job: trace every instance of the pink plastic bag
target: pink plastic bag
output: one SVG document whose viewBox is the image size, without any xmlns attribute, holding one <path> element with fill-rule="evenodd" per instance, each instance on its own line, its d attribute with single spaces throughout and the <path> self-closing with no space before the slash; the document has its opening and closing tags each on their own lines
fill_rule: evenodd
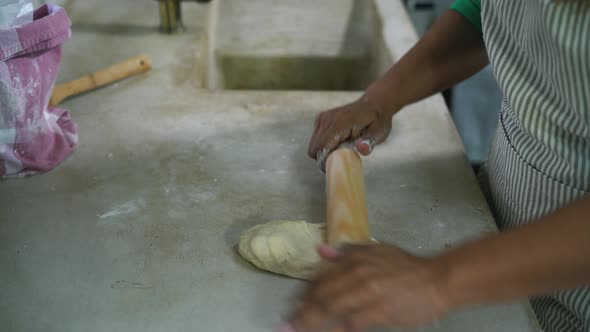
<svg viewBox="0 0 590 332">
<path fill-rule="evenodd" d="M 71 36 L 71 22 L 63 8 L 53 5 L 45 5 L 34 11 L 34 21 L 24 25 L 0 30 L 0 177 L 30 175 L 50 170 L 59 164 L 73 152 L 78 142 L 77 127 L 66 110 L 50 107 L 48 105 L 61 61 L 61 44 Z"/>
</svg>

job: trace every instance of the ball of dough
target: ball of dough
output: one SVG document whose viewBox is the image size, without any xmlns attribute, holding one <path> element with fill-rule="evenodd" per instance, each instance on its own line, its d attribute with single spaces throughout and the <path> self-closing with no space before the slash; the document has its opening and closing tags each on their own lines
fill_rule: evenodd
<svg viewBox="0 0 590 332">
<path fill-rule="evenodd" d="M 324 242 L 326 229 L 324 224 L 314 224 L 303 221 L 291 221 L 279 220 L 255 226 L 241 235 L 238 247 L 238 251 L 242 257 L 261 269 L 295 278 L 308 280 L 312 278 L 318 264 L 321 260 L 316 251 L 316 244 Z"/>
</svg>

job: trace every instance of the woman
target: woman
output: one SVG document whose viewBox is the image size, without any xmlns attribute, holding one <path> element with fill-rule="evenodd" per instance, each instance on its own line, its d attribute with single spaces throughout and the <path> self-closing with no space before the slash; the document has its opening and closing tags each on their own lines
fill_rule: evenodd
<svg viewBox="0 0 590 332">
<path fill-rule="evenodd" d="M 372 84 L 359 101 L 319 114 L 309 148 L 310 157 L 322 159 L 343 141 L 354 141 L 360 153 L 369 154 L 374 146 L 388 136 L 393 115 L 402 108 L 462 81 L 490 63 L 504 96 L 499 124 L 486 165 L 482 171 L 483 186 L 502 233 L 475 241 L 431 258 L 415 257 L 389 245 L 357 246 L 338 249 L 327 247 L 319 247 L 320 255 L 333 262 L 304 292 L 299 306 L 288 323 L 281 328 L 286 331 L 327 331 L 326 326 L 335 331 L 363 331 L 372 326 L 410 327 L 428 323 L 453 310 L 466 306 L 529 298 L 545 332 L 590 331 L 590 280 L 590 181 L 590 0 L 459 0 L 402 59 L 381 78 Z"/>
</svg>

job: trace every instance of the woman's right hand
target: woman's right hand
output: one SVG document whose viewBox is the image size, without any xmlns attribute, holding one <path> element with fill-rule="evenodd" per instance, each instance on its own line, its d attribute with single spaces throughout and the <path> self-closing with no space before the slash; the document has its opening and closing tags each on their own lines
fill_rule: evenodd
<svg viewBox="0 0 590 332">
<path fill-rule="evenodd" d="M 365 95 L 355 102 L 320 113 L 316 118 L 314 130 L 309 144 L 308 153 L 311 158 L 317 160 L 322 168 L 326 157 L 343 142 L 352 142 L 361 154 L 366 155 L 372 152 L 375 144 L 380 143 L 386 139 L 391 129 L 391 124 L 393 113 L 385 110 L 370 100 Z"/>
</svg>

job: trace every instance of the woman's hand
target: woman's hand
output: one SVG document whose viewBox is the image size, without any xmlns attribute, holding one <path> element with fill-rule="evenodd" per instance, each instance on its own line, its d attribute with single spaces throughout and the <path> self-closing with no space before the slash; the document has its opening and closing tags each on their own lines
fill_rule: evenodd
<svg viewBox="0 0 590 332">
<path fill-rule="evenodd" d="M 340 251 L 324 246 L 319 248 L 320 255 L 332 263 L 303 292 L 300 304 L 289 323 L 281 328 L 280 331 L 314 332 L 325 331 L 342 331 L 359 332 L 375 326 L 414 327 L 434 321 L 451 309 L 441 290 L 444 278 L 444 271 L 436 267 L 433 260 L 413 256 L 395 247 L 387 245 L 349 246 Z"/>
<path fill-rule="evenodd" d="M 375 143 L 379 143 L 387 137 L 391 128 L 391 119 L 394 113 L 406 106 L 448 88 L 478 72 L 488 63 L 487 54 L 481 32 L 459 13 L 449 9 L 429 30 L 420 41 L 381 77 L 369 86 L 363 98 L 350 104 L 322 113 L 318 116 L 308 151 L 309 156 L 323 165 L 323 159 L 342 142 L 355 143 L 357 150 L 364 155 L 370 153 Z"/>
<path fill-rule="evenodd" d="M 391 130 L 392 112 L 387 112 L 375 103 L 365 96 L 350 104 L 320 113 L 316 119 L 314 131 L 309 144 L 308 154 L 312 159 L 316 159 L 323 166 L 324 159 L 331 151 L 337 148 L 340 143 L 347 142 L 354 142 L 357 149 L 362 154 L 367 155 L 371 152 L 375 144 L 384 141 Z"/>
</svg>

